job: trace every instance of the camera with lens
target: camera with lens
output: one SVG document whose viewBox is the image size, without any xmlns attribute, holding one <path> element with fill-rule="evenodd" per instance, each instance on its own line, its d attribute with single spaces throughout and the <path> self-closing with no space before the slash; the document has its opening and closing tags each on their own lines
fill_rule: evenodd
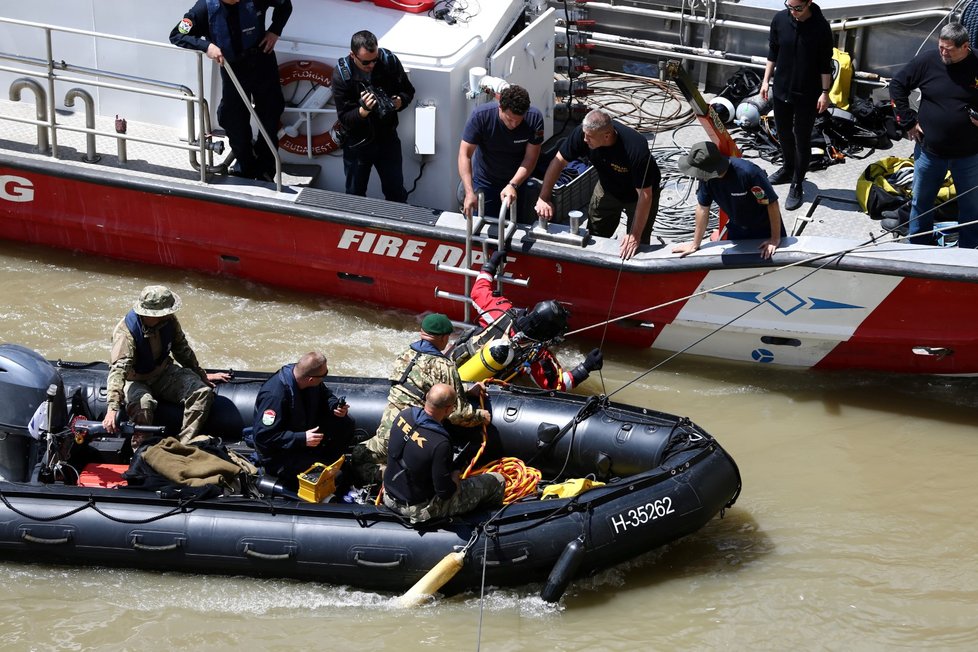
<svg viewBox="0 0 978 652">
<path fill-rule="evenodd" d="M 381 89 L 368 84 L 366 90 L 372 94 L 376 100 L 373 111 L 380 119 L 385 119 L 388 115 L 396 112 L 396 108 L 393 101 L 388 94 Z"/>
</svg>

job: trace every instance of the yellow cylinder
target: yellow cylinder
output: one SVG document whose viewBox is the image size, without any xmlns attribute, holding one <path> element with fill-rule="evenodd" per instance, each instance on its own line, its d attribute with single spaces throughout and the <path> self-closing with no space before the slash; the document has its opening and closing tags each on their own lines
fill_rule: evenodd
<svg viewBox="0 0 978 652">
<path fill-rule="evenodd" d="M 477 382 L 491 377 L 508 367 L 512 362 L 515 356 L 513 348 L 508 339 L 498 338 L 488 342 L 474 355 L 459 368 L 459 374 L 462 381 L 467 382 Z"/>
<path fill-rule="evenodd" d="M 426 602 L 446 583 L 455 576 L 462 567 L 464 562 L 464 553 L 458 552 L 451 552 L 423 576 L 420 580 L 398 599 L 397 606 L 404 608 L 413 608 Z"/>
</svg>

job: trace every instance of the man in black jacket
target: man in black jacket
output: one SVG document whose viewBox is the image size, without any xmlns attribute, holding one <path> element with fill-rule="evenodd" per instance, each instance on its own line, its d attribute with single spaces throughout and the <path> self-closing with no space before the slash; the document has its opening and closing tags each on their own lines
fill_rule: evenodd
<svg viewBox="0 0 978 652">
<path fill-rule="evenodd" d="M 909 234 L 911 243 L 928 244 L 933 241 L 933 234 L 919 236 L 915 234 L 932 231 L 934 222 L 933 207 L 939 190 L 949 169 L 958 193 L 959 222 L 964 223 L 978 220 L 978 194 L 972 190 L 978 185 L 978 93 L 978 57 L 971 51 L 968 31 L 959 23 L 951 23 L 941 28 L 938 49 L 921 52 L 894 76 L 890 84 L 890 94 L 895 106 L 898 122 L 910 138 L 916 142 Z M 958 241 L 959 248 L 978 248 L 978 224 L 960 227 Z M 919 113 L 911 109 L 908 96 L 915 87 L 921 90 Z"/>
<path fill-rule="evenodd" d="M 447 384 L 439 383 L 432 386 L 426 395 L 423 408 L 409 407 L 399 413 L 392 427 L 387 466 L 384 473 L 384 505 L 416 523 L 442 517 L 469 512 L 479 506 L 500 506 L 504 500 L 505 480 L 501 474 L 492 472 L 461 479 L 460 472 L 452 469 L 452 445 L 449 434 L 441 423 L 455 410 L 457 396 L 455 388 Z"/>
<path fill-rule="evenodd" d="M 364 30 L 354 34 L 351 40 L 351 54 L 339 60 L 332 77 L 333 95 L 339 120 L 343 128 L 342 143 L 347 194 L 366 196 L 371 168 L 376 168 L 381 181 L 381 188 L 386 200 L 405 203 L 407 196 L 403 181 L 401 144 L 397 132 L 398 114 L 413 100 L 415 90 L 397 57 L 387 49 L 379 48 L 376 35 Z"/>
<path fill-rule="evenodd" d="M 297 475 L 317 462 L 331 464 L 347 451 L 353 439 L 355 423 L 348 415 L 348 405 L 323 384 L 323 378 L 329 373 L 327 361 L 323 353 L 311 352 L 304 355 L 297 363 L 285 365 L 260 388 L 256 401 L 254 422 L 252 435 L 260 463 L 269 474 L 277 476 L 283 487 L 294 490 L 298 487 Z"/>
<path fill-rule="evenodd" d="M 275 159 L 263 136 L 253 141 L 250 112 L 226 72 L 223 64 L 228 63 L 249 98 L 262 125 L 274 142 L 285 103 L 281 89 L 274 47 L 292 12 L 291 0 L 198 0 L 169 35 L 173 45 L 205 52 L 208 57 L 221 65 L 222 95 L 217 114 L 219 124 L 224 128 L 238 167 L 233 173 L 243 177 L 270 179 L 275 173 Z M 269 8 L 273 9 L 271 24 L 266 31 L 265 16 Z"/>
<path fill-rule="evenodd" d="M 816 116 L 828 108 L 832 77 L 833 38 L 830 26 L 818 6 L 811 0 L 785 0 L 786 9 L 775 14 L 770 27 L 768 57 L 761 87 L 761 97 L 768 100 L 770 81 L 774 71 L 773 105 L 778 138 L 782 151 L 783 165 L 768 178 L 772 185 L 791 183 L 784 207 L 787 211 L 797 209 L 803 202 L 803 183 L 811 158 L 811 135 Z"/>
</svg>

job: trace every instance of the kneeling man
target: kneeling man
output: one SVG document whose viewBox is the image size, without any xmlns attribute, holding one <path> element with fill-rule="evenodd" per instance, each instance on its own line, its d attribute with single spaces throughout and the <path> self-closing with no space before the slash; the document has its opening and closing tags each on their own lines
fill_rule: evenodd
<svg viewBox="0 0 978 652">
<path fill-rule="evenodd" d="M 452 470 L 452 448 L 448 433 L 442 423 L 455 409 L 457 397 L 456 391 L 450 384 L 434 384 L 425 397 L 424 408 L 409 407 L 401 411 L 394 420 L 388 448 L 388 463 L 384 472 L 384 504 L 415 523 L 468 512 L 480 506 L 502 506 L 506 481 L 500 473 L 489 473 L 461 480 L 459 470 Z"/>
</svg>

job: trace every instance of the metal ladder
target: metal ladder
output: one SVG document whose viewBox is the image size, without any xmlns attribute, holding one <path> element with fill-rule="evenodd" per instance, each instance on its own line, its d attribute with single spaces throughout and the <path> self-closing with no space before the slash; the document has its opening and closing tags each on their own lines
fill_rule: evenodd
<svg viewBox="0 0 978 652">
<path fill-rule="evenodd" d="M 495 242 L 497 250 L 507 252 L 513 236 L 518 227 L 515 215 L 515 206 L 504 203 L 497 218 L 484 216 L 484 194 L 481 190 L 478 195 L 478 213 L 470 216 L 466 216 L 466 232 L 464 252 L 460 265 L 456 266 L 437 263 L 436 270 L 464 276 L 464 294 L 460 295 L 435 288 L 435 297 L 461 302 L 464 307 L 464 321 L 467 325 L 472 323 L 471 313 L 473 306 L 470 296 L 472 279 L 478 276 L 479 272 L 471 269 L 473 261 L 473 245 L 480 245 L 484 261 L 489 259 L 488 250 L 490 242 Z M 503 283 L 524 287 L 530 283 L 528 279 L 505 278 L 501 272 L 496 274 L 497 289 L 502 290 Z M 505 260 L 502 260 L 499 272 L 505 268 Z M 495 236 L 490 232 L 491 227 L 495 227 Z"/>
</svg>

